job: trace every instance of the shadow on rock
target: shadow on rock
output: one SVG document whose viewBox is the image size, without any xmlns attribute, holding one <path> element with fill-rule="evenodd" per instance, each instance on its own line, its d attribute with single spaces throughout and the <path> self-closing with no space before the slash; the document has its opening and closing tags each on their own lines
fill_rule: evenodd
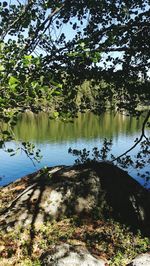
<svg viewBox="0 0 150 266">
<path fill-rule="evenodd" d="M 80 217 L 91 217 L 114 218 L 118 221 L 129 226 L 134 230 L 140 229 L 144 235 L 149 235 L 150 231 L 150 214 L 149 207 L 150 199 L 149 192 L 142 187 L 125 172 L 117 167 L 107 163 L 94 163 L 96 164 L 67 167 L 60 166 L 60 167 L 49 168 L 46 170 L 41 170 L 37 173 L 33 174 L 14 183 L 3 189 L 8 193 L 22 184 L 24 185 L 24 189 L 15 194 L 15 199 L 11 201 L 2 213 L 0 219 L 0 226 L 2 230 L 11 230 L 15 227 L 23 228 L 26 226 L 30 225 L 31 244 L 34 237 L 34 230 L 42 225 L 46 220 L 56 219 L 60 220 L 63 215 L 68 216 L 77 215 Z"/>
</svg>

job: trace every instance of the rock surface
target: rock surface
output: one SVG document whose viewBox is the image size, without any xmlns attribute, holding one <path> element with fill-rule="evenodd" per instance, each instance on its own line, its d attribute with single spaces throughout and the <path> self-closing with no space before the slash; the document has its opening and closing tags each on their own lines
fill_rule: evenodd
<svg viewBox="0 0 150 266">
<path fill-rule="evenodd" d="M 65 167 L 61 166 L 42 170 L 34 174 L 30 175 L 22 180 L 17 181 L 2 189 L 2 193 L 5 192 L 7 196 L 14 190 L 15 199 L 9 203 L 0 216 L 0 228 L 10 230 L 15 226 L 24 226 L 29 225 L 37 227 L 43 224 L 44 221 L 54 218 L 59 220 L 64 215 L 68 217 L 75 215 L 81 216 L 86 215 L 89 217 L 94 213 L 100 217 L 114 218 L 117 220 L 134 228 L 139 228 L 148 234 L 150 230 L 150 211 L 149 213 L 150 196 L 148 191 L 142 187 L 124 171 L 113 165 L 106 163 L 97 163 L 93 165 L 83 165 L 79 167 Z M 24 188 L 20 189 L 20 188 L 22 183 Z M 15 192 L 17 188 L 19 192 Z"/>
<path fill-rule="evenodd" d="M 146 254 L 141 254 L 136 257 L 130 264 L 127 265 L 130 266 L 150 266 L 150 253 L 144 253 Z"/>
<path fill-rule="evenodd" d="M 63 244 L 55 246 L 49 251 L 48 251 L 41 256 L 41 265 L 44 266 L 89 266 L 106 266 L 108 265 L 106 261 L 102 259 L 97 259 L 90 254 L 87 249 L 84 249 L 77 246 L 77 247 L 69 245 L 70 244 Z"/>
</svg>

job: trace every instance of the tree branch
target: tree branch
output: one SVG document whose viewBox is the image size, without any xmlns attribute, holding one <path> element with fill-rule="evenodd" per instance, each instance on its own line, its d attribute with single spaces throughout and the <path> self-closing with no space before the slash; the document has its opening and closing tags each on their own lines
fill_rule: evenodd
<svg viewBox="0 0 150 266">
<path fill-rule="evenodd" d="M 20 19 L 22 19 L 23 16 L 27 14 L 27 13 L 30 8 L 35 3 L 31 0 L 29 0 L 27 5 L 25 5 L 21 13 L 16 19 L 17 20 L 15 20 L 8 26 L 7 31 L 2 34 L 1 35 L 0 40 L 3 41 L 5 37 L 14 26 L 18 23 Z"/>
<path fill-rule="evenodd" d="M 112 160 L 111 162 L 117 161 L 119 159 L 124 156 L 132 150 L 142 141 L 143 137 L 147 137 L 145 135 L 145 127 L 148 120 L 150 116 L 150 109 L 147 113 L 147 114 L 143 122 L 142 128 L 142 132 L 140 137 L 131 148 L 126 151 L 117 157 Z"/>
<path fill-rule="evenodd" d="M 26 49 L 30 49 L 28 48 L 32 47 L 32 51 L 29 51 L 32 53 L 38 44 L 40 40 L 39 38 L 38 40 L 38 35 L 41 30 L 43 34 L 44 34 L 50 25 L 54 16 L 62 9 L 64 5 L 60 6 L 62 7 L 57 8 L 50 14 L 48 16 L 43 22 L 41 25 L 39 25 L 35 31 L 34 35 L 31 42 L 30 41 L 29 45 L 26 46 Z M 47 22 L 48 24 L 46 27 Z M 32 46 L 33 44 L 33 48 Z"/>
</svg>

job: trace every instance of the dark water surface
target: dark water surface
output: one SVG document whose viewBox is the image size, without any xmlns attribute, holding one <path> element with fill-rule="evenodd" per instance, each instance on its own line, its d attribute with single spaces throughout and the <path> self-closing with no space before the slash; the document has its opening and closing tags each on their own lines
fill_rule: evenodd
<svg viewBox="0 0 150 266">
<path fill-rule="evenodd" d="M 36 115 L 30 113 L 26 113 L 20 117 L 16 127 L 14 129 L 15 136 L 17 140 L 16 142 L 9 142 L 7 147 L 18 147 L 20 142 L 25 141 L 29 141 L 33 143 L 40 149 L 43 156 L 42 160 L 34 166 L 30 159 L 25 154 L 20 152 L 16 155 L 12 157 L 7 153 L 0 149 L 0 174 L 1 178 L 0 182 L 0 186 L 3 186 L 25 175 L 33 172 L 44 166 L 67 165 L 73 164 L 75 159 L 72 155 L 68 154 L 69 147 L 76 149 L 81 149 L 86 148 L 89 150 L 96 146 L 101 149 L 104 138 L 113 139 L 112 154 L 118 155 L 127 150 L 131 146 L 133 145 L 133 141 L 140 135 L 143 118 L 138 119 L 112 112 L 107 112 L 100 116 L 97 116 L 90 113 L 83 114 L 79 114 L 78 118 L 74 119 L 73 123 L 65 123 L 58 120 L 50 120 L 47 114 L 43 113 Z M 129 168 L 128 170 L 129 174 L 139 181 L 143 185 L 145 180 L 139 178 L 136 171 Z M 137 148 L 130 153 L 133 155 L 137 152 L 138 148 Z"/>
</svg>

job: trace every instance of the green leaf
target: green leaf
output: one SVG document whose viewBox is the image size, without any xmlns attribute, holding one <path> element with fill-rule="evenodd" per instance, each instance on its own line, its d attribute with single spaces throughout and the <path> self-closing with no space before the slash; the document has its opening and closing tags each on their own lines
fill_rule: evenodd
<svg viewBox="0 0 150 266">
<path fill-rule="evenodd" d="M 54 113 L 53 111 L 53 116 L 54 118 L 58 118 L 59 114 L 56 110 Z"/>
<path fill-rule="evenodd" d="M 25 55 L 24 58 L 25 59 L 28 61 L 31 61 L 32 57 L 32 55 Z"/>
<path fill-rule="evenodd" d="M 10 135 L 10 132 L 6 130 L 5 130 L 1 132 L 5 135 Z"/>
<path fill-rule="evenodd" d="M 32 55 L 25 55 L 23 59 L 23 62 L 24 66 L 30 66 L 32 62 Z"/>
<path fill-rule="evenodd" d="M 20 83 L 20 81 L 15 77 L 11 76 L 9 79 L 9 82 L 8 83 L 11 89 L 14 90 Z"/>
<path fill-rule="evenodd" d="M 3 7 L 6 7 L 8 4 L 5 0 L 3 3 Z"/>
<path fill-rule="evenodd" d="M 0 65 L 0 71 L 4 71 L 5 69 L 3 65 Z"/>
<path fill-rule="evenodd" d="M 14 150 L 9 148 L 7 150 L 8 153 L 14 152 Z"/>
<path fill-rule="evenodd" d="M 85 47 L 85 43 L 83 42 L 81 42 L 80 45 L 81 48 L 84 48 Z"/>
</svg>

